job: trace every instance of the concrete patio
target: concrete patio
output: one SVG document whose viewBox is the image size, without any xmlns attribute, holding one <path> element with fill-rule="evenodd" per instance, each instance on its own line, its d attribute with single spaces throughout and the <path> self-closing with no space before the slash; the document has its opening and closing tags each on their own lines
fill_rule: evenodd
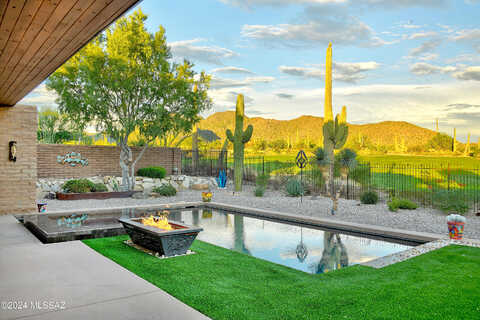
<svg viewBox="0 0 480 320">
<path fill-rule="evenodd" d="M 0 292 L 0 319 L 208 319 L 207 317 L 176 299 L 165 292 L 97 253 L 79 241 L 65 242 L 45 245 L 38 240 L 11 215 L 0 216 Z M 18 310 L 19 302 L 24 308 Z M 50 307 L 43 304 L 51 303 Z"/>
</svg>

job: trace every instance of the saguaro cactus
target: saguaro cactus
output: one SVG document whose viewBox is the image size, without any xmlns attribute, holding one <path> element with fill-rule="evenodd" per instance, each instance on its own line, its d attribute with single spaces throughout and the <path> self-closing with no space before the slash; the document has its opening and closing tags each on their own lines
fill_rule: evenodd
<svg viewBox="0 0 480 320">
<path fill-rule="evenodd" d="M 452 147 L 452 151 L 454 154 L 457 150 L 456 132 L 456 128 L 454 128 L 453 135 Z"/>
<path fill-rule="evenodd" d="M 467 156 L 471 155 L 470 154 L 470 133 L 468 133 L 467 143 L 465 147 L 464 155 Z"/>
<path fill-rule="evenodd" d="M 235 130 L 233 135 L 231 130 L 227 129 L 226 134 L 228 139 L 233 143 L 234 149 L 234 177 L 235 191 L 242 191 L 243 176 L 244 156 L 244 146 L 250 139 L 252 135 L 254 126 L 250 125 L 243 131 L 244 115 L 244 96 L 240 93 L 237 98 L 235 120 Z"/>
<path fill-rule="evenodd" d="M 337 209 L 339 195 L 335 187 L 334 176 L 334 167 L 335 163 L 334 156 L 334 150 L 342 148 L 346 142 L 348 135 L 348 127 L 346 123 L 346 119 L 347 115 L 346 110 L 346 106 L 342 106 L 342 111 L 340 115 L 336 115 L 335 120 L 333 120 L 332 99 L 332 45 L 330 43 L 327 49 L 326 66 L 325 101 L 324 112 L 324 122 L 323 127 L 324 143 L 324 147 L 326 158 L 329 164 L 329 179 L 328 183 L 330 196 L 333 203 L 331 213 L 334 215 Z"/>
</svg>

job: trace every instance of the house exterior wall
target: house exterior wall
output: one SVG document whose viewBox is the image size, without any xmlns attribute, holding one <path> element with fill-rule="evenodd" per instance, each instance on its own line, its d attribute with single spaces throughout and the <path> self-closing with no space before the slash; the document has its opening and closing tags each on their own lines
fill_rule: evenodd
<svg viewBox="0 0 480 320">
<path fill-rule="evenodd" d="M 12 214 L 35 211 L 35 207 L 37 171 L 37 123 L 38 119 L 36 107 L 20 105 L 12 107 L 0 108 L 0 215 L 5 214 Z M 17 160 L 14 162 L 9 160 L 9 141 L 17 141 Z"/>
</svg>

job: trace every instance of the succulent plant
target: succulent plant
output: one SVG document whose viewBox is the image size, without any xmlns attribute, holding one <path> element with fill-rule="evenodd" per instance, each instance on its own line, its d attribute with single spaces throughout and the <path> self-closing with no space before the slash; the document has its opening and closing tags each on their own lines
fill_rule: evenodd
<svg viewBox="0 0 480 320">
<path fill-rule="evenodd" d="M 456 132 L 456 128 L 454 128 L 453 135 L 452 147 L 452 151 L 455 153 L 457 150 Z"/>
<path fill-rule="evenodd" d="M 334 150 L 340 149 L 345 145 L 348 135 L 348 127 L 346 123 L 346 119 L 347 115 L 345 106 L 342 107 L 342 111 L 340 115 L 336 115 L 335 120 L 333 119 L 332 100 L 332 44 L 330 43 L 327 49 L 326 64 L 326 72 L 324 118 L 323 130 L 325 159 L 330 164 L 329 175 L 329 191 L 333 204 L 331 212 L 333 216 L 337 208 L 339 192 L 335 189 L 334 176 L 335 169 Z"/>
<path fill-rule="evenodd" d="M 466 218 L 464 216 L 457 214 L 451 214 L 446 217 L 447 222 L 457 222 L 464 223 L 466 222 Z"/>
<path fill-rule="evenodd" d="M 249 141 L 252 135 L 254 126 L 250 125 L 243 131 L 244 115 L 244 96 L 240 93 L 237 98 L 235 120 L 235 130 L 233 134 L 231 130 L 227 129 L 226 134 L 228 139 L 233 143 L 234 149 L 234 179 L 235 191 L 242 191 L 243 175 L 244 153 L 244 148 L 245 144 Z"/>
</svg>

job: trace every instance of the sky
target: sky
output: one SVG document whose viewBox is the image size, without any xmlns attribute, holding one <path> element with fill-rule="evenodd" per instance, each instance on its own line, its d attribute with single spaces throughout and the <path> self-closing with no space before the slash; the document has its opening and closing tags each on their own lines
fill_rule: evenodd
<svg viewBox="0 0 480 320">
<path fill-rule="evenodd" d="M 196 72 L 205 71 L 212 76 L 210 93 L 214 106 L 205 116 L 217 111 L 234 110 L 237 93 L 245 94 L 246 115 L 286 120 L 305 115 L 323 116 L 326 48 L 331 41 L 333 45 L 333 98 L 334 112 L 339 112 L 343 105 L 347 106 L 348 122 L 358 124 L 385 121 L 407 121 L 433 130 L 435 119 L 439 119 L 440 131 L 450 134 L 457 128 L 457 136 L 464 142 L 469 131 L 475 143 L 480 137 L 480 0 L 188 0 L 163 1 L 143 0 L 134 10 L 140 7 L 148 16 L 146 24 L 150 32 L 156 32 L 161 24 L 166 30 L 166 34 L 174 59 L 180 61 L 185 58 L 194 63 Z M 54 106 L 55 95 L 42 84 L 20 102 L 28 104 Z"/>
</svg>

